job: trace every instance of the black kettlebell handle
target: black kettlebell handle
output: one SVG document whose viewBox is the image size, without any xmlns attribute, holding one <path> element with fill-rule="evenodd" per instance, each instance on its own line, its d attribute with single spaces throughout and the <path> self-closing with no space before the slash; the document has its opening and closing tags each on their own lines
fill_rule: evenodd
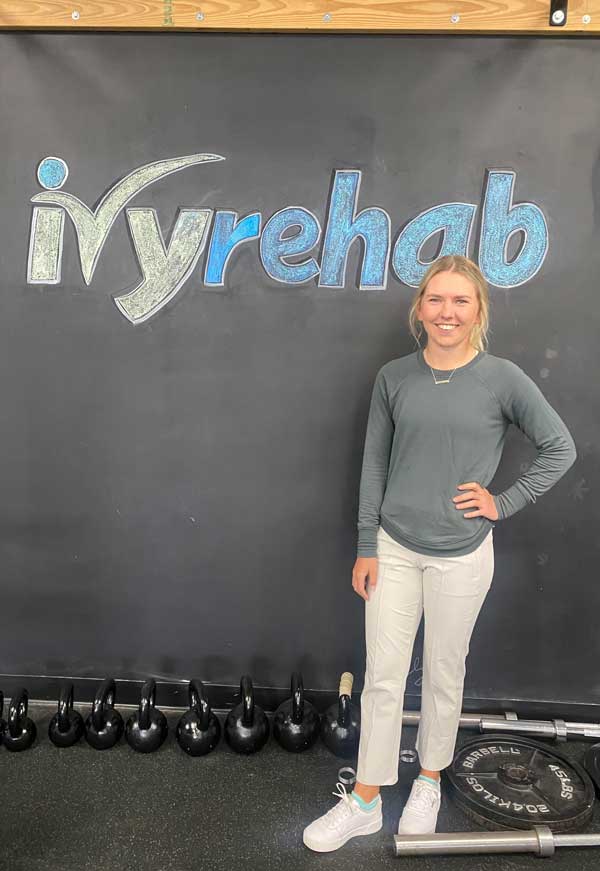
<svg viewBox="0 0 600 871">
<path fill-rule="evenodd" d="M 58 704 L 58 714 L 57 727 L 59 732 L 64 733 L 68 732 L 71 726 L 71 716 L 73 709 L 74 693 L 73 688 L 73 684 L 64 683 L 61 688 Z"/>
<path fill-rule="evenodd" d="M 92 723 L 96 732 L 101 732 L 104 728 L 106 724 L 105 715 L 106 708 L 113 708 L 116 695 L 116 687 L 114 679 L 110 678 L 103 681 L 98 690 L 94 701 L 92 713 Z"/>
<path fill-rule="evenodd" d="M 8 722 L 9 733 L 12 738 L 18 738 L 22 732 L 22 724 L 27 715 L 28 709 L 28 693 L 25 688 L 21 688 L 13 695 L 9 709 Z"/>
<path fill-rule="evenodd" d="M 189 708 L 195 711 L 199 719 L 199 726 L 201 731 L 208 731 L 210 710 L 202 682 L 199 680 L 193 680 L 189 682 L 188 691 L 188 698 Z"/>
<path fill-rule="evenodd" d="M 146 730 L 150 728 L 151 720 L 151 711 L 154 709 L 156 700 L 156 680 L 150 679 L 143 684 L 139 709 L 139 729 Z"/>
<path fill-rule="evenodd" d="M 348 727 L 351 721 L 351 696 L 344 694 L 339 696 L 338 707 L 338 724 L 344 728 Z"/>
<path fill-rule="evenodd" d="M 304 716 L 304 696 L 303 681 L 300 672 L 294 672 L 292 676 L 291 688 L 292 700 L 292 719 L 295 724 L 299 724 L 302 723 Z"/>
<path fill-rule="evenodd" d="M 242 722 L 244 727 L 248 728 L 252 726 L 254 721 L 254 704 L 253 687 L 251 678 L 248 674 L 241 677 L 240 690 L 243 703 L 243 713 Z"/>
</svg>

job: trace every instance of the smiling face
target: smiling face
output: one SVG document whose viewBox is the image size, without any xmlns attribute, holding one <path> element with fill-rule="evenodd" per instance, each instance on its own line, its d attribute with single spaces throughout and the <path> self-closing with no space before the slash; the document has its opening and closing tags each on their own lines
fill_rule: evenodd
<svg viewBox="0 0 600 871">
<path fill-rule="evenodd" d="M 466 276 L 454 271 L 442 271 L 432 277 L 426 287 L 417 310 L 417 316 L 423 323 L 423 327 L 428 336 L 428 344 L 433 344 L 445 349 L 451 348 L 457 351 L 470 345 L 469 341 L 472 327 L 479 321 L 479 301 L 476 287 Z M 451 328 L 444 329 L 441 324 L 449 325 Z"/>
</svg>

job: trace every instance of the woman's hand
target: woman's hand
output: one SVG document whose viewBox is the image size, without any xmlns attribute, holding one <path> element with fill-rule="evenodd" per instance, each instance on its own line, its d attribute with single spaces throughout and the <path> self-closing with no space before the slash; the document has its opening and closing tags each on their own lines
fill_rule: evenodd
<svg viewBox="0 0 600 871">
<path fill-rule="evenodd" d="M 485 488 L 476 482 L 463 483 L 456 488 L 460 490 L 468 488 L 468 491 L 452 498 L 457 509 L 462 509 L 474 507 L 479 510 L 467 513 L 463 515 L 466 519 L 479 516 L 483 516 L 490 520 L 498 520 L 499 516 L 492 494 Z"/>
<path fill-rule="evenodd" d="M 457 489 L 466 491 L 453 498 L 456 509 L 463 510 L 468 507 L 478 509 L 464 514 L 465 519 L 479 516 L 483 516 L 490 520 L 499 520 L 499 515 L 492 494 L 477 482 L 469 482 L 458 485 Z M 367 587 L 370 591 L 375 590 L 378 578 L 378 557 L 357 557 L 352 574 L 352 586 L 356 593 L 366 601 L 370 600 Z"/>
<path fill-rule="evenodd" d="M 370 600 L 366 588 L 368 582 L 369 592 L 376 588 L 378 576 L 378 557 L 358 557 L 353 568 L 352 579 L 352 586 L 356 593 L 366 601 Z"/>
</svg>

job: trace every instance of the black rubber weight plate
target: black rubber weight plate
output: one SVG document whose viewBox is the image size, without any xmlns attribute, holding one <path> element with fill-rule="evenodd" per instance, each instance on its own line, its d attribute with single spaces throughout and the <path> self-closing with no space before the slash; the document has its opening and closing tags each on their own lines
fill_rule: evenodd
<svg viewBox="0 0 600 871">
<path fill-rule="evenodd" d="M 587 771 L 591 776 L 596 786 L 596 790 L 599 796 L 600 794 L 600 742 L 590 747 L 586 753 L 584 761 L 584 765 Z"/>
<path fill-rule="evenodd" d="M 536 824 L 545 825 L 555 832 L 575 831 L 584 827 L 592 816 L 595 798 L 593 782 L 583 767 L 552 748 L 524 737 L 508 737 L 504 734 L 491 734 L 469 741 L 458 750 L 452 764 L 444 773 L 452 797 L 468 816 L 487 829 L 527 829 Z"/>
</svg>

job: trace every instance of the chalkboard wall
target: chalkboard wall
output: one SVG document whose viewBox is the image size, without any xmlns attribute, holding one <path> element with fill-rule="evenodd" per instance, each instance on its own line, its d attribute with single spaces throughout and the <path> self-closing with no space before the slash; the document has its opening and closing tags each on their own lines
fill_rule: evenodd
<svg viewBox="0 0 600 871">
<path fill-rule="evenodd" d="M 416 350 L 406 320 L 414 291 L 388 267 L 385 289 L 360 288 L 365 244 L 351 244 L 342 287 L 276 280 L 264 268 L 257 234 L 232 250 L 221 285 L 204 282 L 209 240 L 177 292 L 149 318 L 133 324 L 114 302 L 142 281 L 134 231 L 123 209 L 115 216 L 86 285 L 73 220 L 65 213 L 59 271 L 52 280 L 32 280 L 33 198 L 49 187 L 37 171 L 47 156 L 63 160 L 69 174 L 61 188 L 93 210 L 118 182 L 140 167 L 203 152 L 225 158 L 209 165 L 184 167 L 148 184 L 126 207 L 154 211 L 167 245 L 181 209 L 234 212 L 238 219 L 260 213 L 263 227 L 281 208 L 295 206 L 314 216 L 323 232 L 311 255 L 319 263 L 336 170 L 360 173 L 357 210 L 378 207 L 390 216 L 391 244 L 414 217 L 440 204 L 469 203 L 478 206 L 467 253 L 478 259 L 483 201 L 490 171 L 514 173 L 513 203 L 534 203 L 547 222 L 547 250 L 539 271 L 516 287 L 491 286 L 490 353 L 513 360 L 531 376 L 567 424 L 577 444 L 578 461 L 549 493 L 508 520 L 495 523 L 495 580 L 472 639 L 465 690 L 467 698 L 600 702 L 599 559 L 600 411 L 599 356 L 600 72 L 594 40 L 412 36 L 0 33 L 2 127 L 0 193 L 2 539 L 0 671 L 3 675 L 188 679 L 235 685 L 244 671 L 265 687 L 288 687 L 291 669 L 301 668 L 306 688 L 334 689 L 343 670 L 353 671 L 360 690 L 364 672 L 363 602 L 351 589 L 362 451 L 372 384 L 380 365 Z M 534 447 L 512 426 L 491 493 L 507 488 L 533 459 Z M 419 648 L 408 688 L 419 692 Z M 422 247 L 425 261 L 439 251 L 439 236 Z"/>
</svg>

